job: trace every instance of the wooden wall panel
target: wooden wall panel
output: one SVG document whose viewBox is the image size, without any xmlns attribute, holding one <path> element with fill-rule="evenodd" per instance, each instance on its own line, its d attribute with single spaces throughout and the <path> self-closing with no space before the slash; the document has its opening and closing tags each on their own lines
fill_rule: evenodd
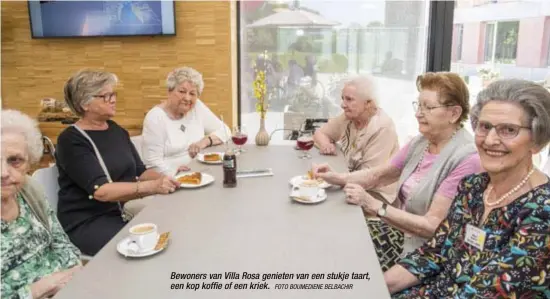
<svg viewBox="0 0 550 299">
<path fill-rule="evenodd" d="M 164 37 L 121 37 L 99 38 L 31 39 L 27 2 L 23 1 L 1 1 L 1 67 L 2 107 L 17 109 L 36 117 L 39 111 L 40 100 L 48 97 L 63 100 L 63 84 L 71 74 L 83 68 L 98 68 L 107 70 L 117 74 L 121 82 L 118 89 L 119 95 L 115 120 L 128 128 L 134 128 L 141 125 L 146 112 L 165 98 L 166 90 L 164 83 L 167 73 L 176 67 L 187 65 L 195 68 L 203 74 L 205 86 L 201 99 L 217 114 L 223 114 L 227 123 L 231 125 L 233 115 L 231 55 L 231 3 L 227 1 L 176 1 L 176 36 Z M 50 129 L 48 135 L 52 134 Z"/>
</svg>

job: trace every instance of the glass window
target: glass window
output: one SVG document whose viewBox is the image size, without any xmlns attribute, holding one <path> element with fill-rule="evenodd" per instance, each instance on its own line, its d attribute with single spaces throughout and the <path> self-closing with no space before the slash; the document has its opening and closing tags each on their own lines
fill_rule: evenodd
<svg viewBox="0 0 550 299">
<path fill-rule="evenodd" d="M 250 135 L 254 137 L 260 126 L 259 114 L 255 110 L 256 100 L 254 96 L 253 83 L 255 76 L 255 67 L 260 66 L 266 69 L 267 90 L 269 105 L 265 126 L 269 133 L 283 129 L 298 130 L 306 118 L 329 118 L 341 114 L 340 101 L 344 79 L 357 74 L 369 74 L 374 76 L 378 86 L 380 105 L 395 122 L 401 142 L 417 134 L 417 125 L 411 103 L 417 96 L 415 84 L 416 76 L 424 71 L 426 63 L 427 29 L 429 1 L 370 1 L 345 0 L 339 1 L 305 0 L 301 1 L 240 1 L 240 72 L 241 92 L 240 97 L 241 123 L 247 127 Z M 288 138 L 289 130 L 273 133 L 273 139 Z"/>
<path fill-rule="evenodd" d="M 501 22 L 487 23 L 485 27 L 486 28 L 485 35 L 485 47 L 484 51 L 485 55 L 485 62 L 492 63 L 515 64 L 518 42 L 518 38 L 519 22 L 515 21 L 513 22 Z"/>
<path fill-rule="evenodd" d="M 550 28 L 549 23 L 550 9 L 547 0 L 531 0 L 527 1 L 509 0 L 501 0 L 497 1 L 483 0 L 470 1 L 466 0 L 457 0 L 461 3 L 454 10 L 454 23 L 463 25 L 463 40 L 453 39 L 454 47 L 462 47 L 461 60 L 452 60 L 451 70 L 462 75 L 468 84 L 470 92 L 470 103 L 474 105 L 478 93 L 491 82 L 500 78 L 520 78 L 537 82 L 544 83 L 546 78 L 550 78 L 549 68 L 550 64 L 547 60 L 550 36 Z"/>
<path fill-rule="evenodd" d="M 548 77 L 549 71 L 546 59 L 546 53 L 549 41 L 550 27 L 547 19 L 550 14 L 550 10 L 545 0 L 516 1 L 484 1 L 483 3 L 464 0 L 454 10 L 454 23 L 463 25 L 462 39 L 453 39 L 453 48 L 462 47 L 461 60 L 452 60 L 451 70 L 464 76 L 469 85 L 471 102 L 474 103 L 477 94 L 481 89 L 492 81 L 499 78 L 521 78 L 538 82 L 542 82 Z"/>
</svg>

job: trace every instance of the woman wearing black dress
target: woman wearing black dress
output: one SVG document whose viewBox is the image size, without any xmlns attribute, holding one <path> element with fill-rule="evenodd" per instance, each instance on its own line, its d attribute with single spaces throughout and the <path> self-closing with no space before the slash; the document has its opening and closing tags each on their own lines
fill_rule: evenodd
<svg viewBox="0 0 550 299">
<path fill-rule="evenodd" d="M 71 110 L 81 118 L 75 125 L 67 128 L 58 136 L 57 153 L 57 166 L 59 170 L 59 190 L 58 218 L 73 243 L 85 254 L 94 255 L 122 228 L 130 217 L 124 211 L 124 202 L 150 195 L 174 192 L 179 184 L 175 181 L 154 171 L 146 169 L 130 139 L 127 131 L 111 120 L 116 110 L 116 91 L 117 77 L 113 74 L 101 71 L 84 70 L 77 73 L 68 80 L 64 88 L 65 100 Z"/>
</svg>

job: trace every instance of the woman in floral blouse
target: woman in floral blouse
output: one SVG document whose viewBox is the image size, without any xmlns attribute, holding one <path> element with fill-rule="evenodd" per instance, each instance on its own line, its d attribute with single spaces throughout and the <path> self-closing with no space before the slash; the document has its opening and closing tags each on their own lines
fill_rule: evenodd
<svg viewBox="0 0 550 299">
<path fill-rule="evenodd" d="M 448 216 L 439 226 L 433 238 L 418 249 L 412 252 L 384 274 L 387 285 L 394 298 L 533 298 L 550 297 L 550 280 L 546 277 L 550 271 L 550 185 L 548 177 L 533 166 L 532 155 L 540 151 L 550 140 L 550 93 L 541 86 L 531 82 L 517 79 L 508 79 L 494 82 L 478 95 L 477 103 L 472 110 L 471 119 L 475 132 L 476 144 L 485 173 L 466 177 L 459 185 L 457 195 Z"/>
<path fill-rule="evenodd" d="M 26 175 L 31 164 L 37 162 L 41 156 L 43 147 L 40 132 L 37 127 L 37 123 L 29 117 L 17 111 L 11 110 L 2 110 L 1 117 L 1 233 L 1 292 L 2 298 L 42 298 L 51 297 L 66 284 L 80 267 L 80 252 L 69 240 L 59 223 L 55 215 L 47 203 L 44 193 L 32 179 Z"/>
</svg>

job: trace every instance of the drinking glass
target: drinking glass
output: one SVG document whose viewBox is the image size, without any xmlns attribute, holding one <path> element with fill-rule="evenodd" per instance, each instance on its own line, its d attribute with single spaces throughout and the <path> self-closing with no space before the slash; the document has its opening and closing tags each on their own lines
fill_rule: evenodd
<svg viewBox="0 0 550 299">
<path fill-rule="evenodd" d="M 307 152 L 314 146 L 313 133 L 313 131 L 303 131 L 299 133 L 299 136 L 297 140 L 297 147 L 304 153 L 298 158 L 303 159 L 311 159 L 311 155 Z"/>
<path fill-rule="evenodd" d="M 248 137 L 248 135 L 244 126 L 236 126 L 233 131 L 232 138 L 233 143 L 238 146 L 237 147 L 236 153 L 242 153 L 246 151 L 242 147 L 242 145 L 246 144 Z"/>
</svg>

